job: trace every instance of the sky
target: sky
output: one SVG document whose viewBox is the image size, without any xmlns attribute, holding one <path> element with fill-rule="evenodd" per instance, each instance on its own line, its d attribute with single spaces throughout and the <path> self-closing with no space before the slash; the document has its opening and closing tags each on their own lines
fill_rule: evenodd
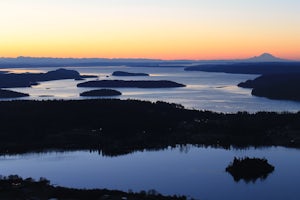
<svg viewBox="0 0 300 200">
<path fill-rule="evenodd" d="M 85 57 L 118 58 L 148 58 L 171 59 L 227 59 L 246 58 L 268 52 L 276 56 L 289 59 L 300 60 L 300 0 L 294 0 L 12 0 L 6 1 L 0 0 L 0 57 L 30 56 L 35 57 Z"/>
</svg>

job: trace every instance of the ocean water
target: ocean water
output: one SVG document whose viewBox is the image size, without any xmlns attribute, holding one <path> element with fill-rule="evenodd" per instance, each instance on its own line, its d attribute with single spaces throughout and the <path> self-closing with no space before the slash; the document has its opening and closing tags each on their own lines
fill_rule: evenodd
<svg viewBox="0 0 300 200">
<path fill-rule="evenodd" d="M 108 79 L 137 80 L 170 80 L 187 85 L 183 88 L 149 89 L 127 88 L 115 88 L 122 92 L 122 96 L 115 98 L 128 99 L 137 99 L 151 101 L 163 101 L 181 104 L 189 109 L 210 110 L 218 112 L 231 112 L 246 111 L 250 112 L 267 111 L 271 111 L 284 112 L 282 111 L 296 112 L 300 110 L 300 103 L 292 101 L 272 100 L 266 98 L 251 96 L 251 89 L 246 89 L 237 87 L 238 83 L 258 77 L 258 75 L 247 75 L 219 73 L 197 72 L 184 71 L 184 68 L 160 68 L 138 67 L 128 67 L 124 66 L 108 67 L 68 67 L 66 68 L 76 70 L 83 74 L 97 75 L 99 80 Z M 42 82 L 37 86 L 29 88 L 13 88 L 13 90 L 28 93 L 32 96 L 23 99 L 33 99 L 37 100 L 50 99 L 82 99 L 87 98 L 78 96 L 81 92 L 90 90 L 96 88 L 77 88 L 76 85 L 84 81 L 65 80 Z M 149 73 L 150 77 L 112 77 L 111 73 L 118 70 L 133 72 L 138 72 Z M 25 68 L 21 69 L 12 69 L 16 72 L 44 72 L 52 70 L 57 68 Z M 96 79 L 87 79 L 91 81 Z M 2 69 L 5 70 L 13 70 L 11 69 Z"/>
</svg>

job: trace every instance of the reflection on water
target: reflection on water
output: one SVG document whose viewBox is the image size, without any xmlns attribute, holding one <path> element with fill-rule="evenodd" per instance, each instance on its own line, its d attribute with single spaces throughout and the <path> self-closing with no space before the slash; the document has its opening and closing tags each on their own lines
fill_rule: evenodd
<svg viewBox="0 0 300 200">
<path fill-rule="evenodd" d="M 164 194 L 180 194 L 189 195 L 196 198 L 214 200 L 224 199 L 239 200 L 289 199 L 298 199 L 300 196 L 300 192 L 298 188 L 300 184 L 299 163 L 300 154 L 299 150 L 277 147 L 257 149 L 253 148 L 241 150 L 229 150 L 210 148 L 202 148 L 190 146 L 180 146 L 182 147 L 170 148 L 159 151 L 145 151 L 117 157 L 107 157 L 103 156 L 97 152 L 83 151 L 67 152 L 50 152 L 46 153 L 5 156 L 0 156 L 0 167 L 2 175 L 18 174 L 24 177 L 33 177 L 37 179 L 41 176 L 51 180 L 52 183 L 65 186 L 81 188 L 101 188 L 118 189 L 126 191 L 130 189 L 137 191 L 154 189 Z M 240 157 L 248 156 L 253 157 L 265 158 L 277 168 L 265 181 L 259 180 L 254 183 L 246 183 L 243 181 L 236 183 L 233 179 L 230 174 L 226 173 L 225 168 L 231 162 L 235 156 Z"/>
<path fill-rule="evenodd" d="M 265 111 L 287 111 L 296 112 L 300 110 L 300 103 L 291 101 L 271 100 L 265 98 L 255 97 L 251 95 L 251 90 L 237 87 L 237 84 L 249 79 L 254 79 L 258 75 L 249 75 L 201 72 L 187 72 L 182 68 L 157 68 L 116 66 L 112 67 L 68 67 L 66 68 L 76 70 L 83 74 L 90 74 L 97 75 L 99 80 L 108 79 L 139 80 L 169 80 L 188 85 L 183 88 L 161 89 L 149 89 L 127 88 L 116 88 L 124 95 L 114 98 L 129 99 L 137 99 L 151 101 L 157 101 L 157 100 L 181 104 L 190 109 L 210 110 L 220 112 L 231 112 L 246 111 L 250 112 Z M 90 90 L 92 88 L 77 88 L 76 85 L 84 81 L 65 80 L 44 82 L 39 85 L 31 88 L 13 88 L 13 90 L 30 94 L 32 96 L 24 99 L 84 99 L 84 97 L 80 97 L 79 93 Z M 152 74 L 148 77 L 115 77 L 110 75 L 115 71 L 138 72 Z M 35 68 L 33 69 L 21 69 L 29 71 L 32 70 L 49 71 L 55 68 Z"/>
</svg>

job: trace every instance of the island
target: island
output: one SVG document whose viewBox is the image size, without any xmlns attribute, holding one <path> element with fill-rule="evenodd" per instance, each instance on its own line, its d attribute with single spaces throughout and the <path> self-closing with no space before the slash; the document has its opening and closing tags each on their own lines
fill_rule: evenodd
<svg viewBox="0 0 300 200">
<path fill-rule="evenodd" d="M 101 89 L 97 90 L 94 90 L 88 91 L 81 93 L 80 92 L 80 96 L 87 97 L 102 97 L 113 96 L 117 96 L 122 95 L 122 93 L 116 90 L 108 89 Z"/>
<path fill-rule="evenodd" d="M 292 74 L 286 73 L 284 74 L 269 74 L 263 75 L 253 80 L 248 80 L 244 82 L 238 84 L 239 87 L 248 88 L 252 88 L 252 95 L 260 97 L 265 97 L 270 99 L 287 100 L 300 101 L 300 73 L 294 73 Z"/>
<path fill-rule="evenodd" d="M 12 91 L 8 90 L 0 89 L 0 99 L 5 98 L 15 98 L 28 97 L 29 95 L 29 94 L 17 92 L 16 91 Z"/>
<path fill-rule="evenodd" d="M 164 196 L 153 190 L 137 192 L 124 192 L 116 190 L 100 189 L 75 189 L 56 186 L 51 185 L 50 181 L 42 177 L 38 180 L 34 180 L 33 178 L 28 178 L 24 179 L 16 175 L 10 175 L 7 177 L 0 177 L 0 199 L 4 199 L 8 200 L 13 199 L 29 199 L 33 200 L 42 199 L 61 199 L 84 200 L 88 199 L 91 200 L 99 200 L 103 199 L 110 200 L 160 200 L 185 200 L 188 199 L 184 196 Z"/>
<path fill-rule="evenodd" d="M 274 171 L 275 167 L 269 164 L 267 160 L 266 159 L 254 158 L 244 157 L 246 158 L 237 158 L 235 157 L 232 163 L 226 168 L 226 172 L 230 173 L 233 176 L 234 180 L 238 182 L 242 179 L 246 181 L 247 182 L 251 181 L 255 182 L 258 178 L 262 179 L 266 179 L 268 175 Z"/>
<path fill-rule="evenodd" d="M 38 82 L 57 80 L 70 79 L 78 80 L 82 80 L 82 78 L 93 78 L 97 76 L 93 76 L 81 75 L 77 71 L 73 70 L 63 69 L 59 69 L 51 71 L 44 73 L 23 73 L 19 74 L 9 73 L 0 73 L 0 88 L 7 88 L 26 87 L 30 87 L 38 84 Z"/>
<path fill-rule="evenodd" d="M 112 76 L 149 76 L 149 74 L 145 73 L 135 73 L 120 71 L 116 71 L 112 73 Z"/>
<path fill-rule="evenodd" d="M 77 87 L 87 87 L 106 88 L 168 88 L 185 87 L 185 85 L 171 81 L 163 80 L 156 81 L 132 80 L 126 81 L 128 80 L 100 80 L 98 81 L 90 81 L 77 84 Z"/>
</svg>

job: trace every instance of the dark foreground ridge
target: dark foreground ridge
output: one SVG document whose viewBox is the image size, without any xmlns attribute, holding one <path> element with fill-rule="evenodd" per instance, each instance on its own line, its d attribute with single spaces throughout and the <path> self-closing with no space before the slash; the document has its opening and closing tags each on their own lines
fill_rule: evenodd
<svg viewBox="0 0 300 200">
<path fill-rule="evenodd" d="M 171 146 L 190 144 L 197 145 L 210 145 L 227 148 L 231 147 L 264 146 L 270 146 L 277 145 L 289 147 L 300 147 L 300 113 L 277 113 L 261 112 L 254 114 L 243 112 L 232 114 L 215 113 L 208 111 L 186 110 L 181 105 L 158 102 L 154 103 L 134 100 L 102 99 L 92 100 L 52 101 L 12 101 L 0 102 L 0 153 L 5 154 L 56 149 L 67 150 L 85 149 L 101 151 L 105 155 L 119 155 L 146 149 L 162 149 Z"/>
<path fill-rule="evenodd" d="M 84 200 L 88 199 L 91 200 L 125 200 L 123 199 L 130 200 L 184 200 L 187 198 L 184 196 L 164 196 L 153 190 L 147 191 L 149 192 L 142 191 L 139 193 L 116 191 L 118 190 L 96 189 L 91 190 L 79 189 L 75 189 L 67 188 L 56 186 L 52 186 L 48 180 L 44 178 L 40 178 L 40 180 L 36 181 L 31 178 L 23 179 L 16 175 L 11 175 L 7 177 L 2 177 L 0 180 L 0 199 L 10 200 L 21 199 L 61 199 Z"/>
<path fill-rule="evenodd" d="M 14 98 L 27 97 L 30 95 L 28 94 L 22 93 L 13 91 L 0 89 L 0 99 L 7 98 Z"/>
<path fill-rule="evenodd" d="M 77 87 L 89 87 L 108 88 L 170 88 L 181 87 L 185 87 L 185 85 L 171 81 L 164 80 L 156 81 L 146 81 L 140 80 L 142 81 L 138 81 L 130 80 L 132 81 L 120 80 L 101 80 L 97 81 L 90 81 L 78 84 Z"/>
<path fill-rule="evenodd" d="M 98 90 L 93 90 L 81 93 L 80 92 L 80 96 L 89 97 L 101 97 L 114 96 L 118 96 L 122 95 L 122 93 L 116 90 L 106 89 L 100 89 Z"/>
<path fill-rule="evenodd" d="M 245 82 L 243 82 L 238 85 L 239 87 L 248 88 L 252 88 L 252 95 L 258 96 L 261 97 L 266 97 L 272 99 L 289 100 L 300 101 L 300 73 L 296 73 L 294 74 L 275 74 L 263 75 L 253 80 L 248 80 Z"/>
<path fill-rule="evenodd" d="M 245 158 L 234 158 L 234 160 L 226 169 L 226 171 L 232 175 L 235 181 L 239 181 L 242 179 L 246 181 L 247 182 L 253 181 L 254 182 L 258 179 L 266 179 L 268 175 L 274 171 L 275 167 L 269 164 L 267 160 L 266 159 L 252 158 L 247 157 Z"/>
<path fill-rule="evenodd" d="M 30 87 L 39 83 L 37 82 L 48 81 L 56 80 L 71 79 L 80 80 L 84 78 L 90 78 L 95 76 L 84 76 L 80 75 L 77 71 L 73 70 L 61 69 L 57 69 L 57 70 L 46 72 L 48 73 L 24 73 L 20 74 L 6 73 L 0 73 L 0 88 L 4 88 L 25 87 Z"/>
<path fill-rule="evenodd" d="M 114 76 L 149 76 L 149 74 L 145 73 L 135 73 L 120 71 L 116 71 L 111 74 Z"/>
<path fill-rule="evenodd" d="M 220 72 L 238 74 L 274 74 L 291 73 L 289 74 L 296 73 L 300 73 L 300 62 L 261 62 L 257 63 L 245 62 L 244 63 L 218 64 L 210 64 L 195 66 L 185 68 L 186 71 L 194 71 L 215 72 Z"/>
</svg>

